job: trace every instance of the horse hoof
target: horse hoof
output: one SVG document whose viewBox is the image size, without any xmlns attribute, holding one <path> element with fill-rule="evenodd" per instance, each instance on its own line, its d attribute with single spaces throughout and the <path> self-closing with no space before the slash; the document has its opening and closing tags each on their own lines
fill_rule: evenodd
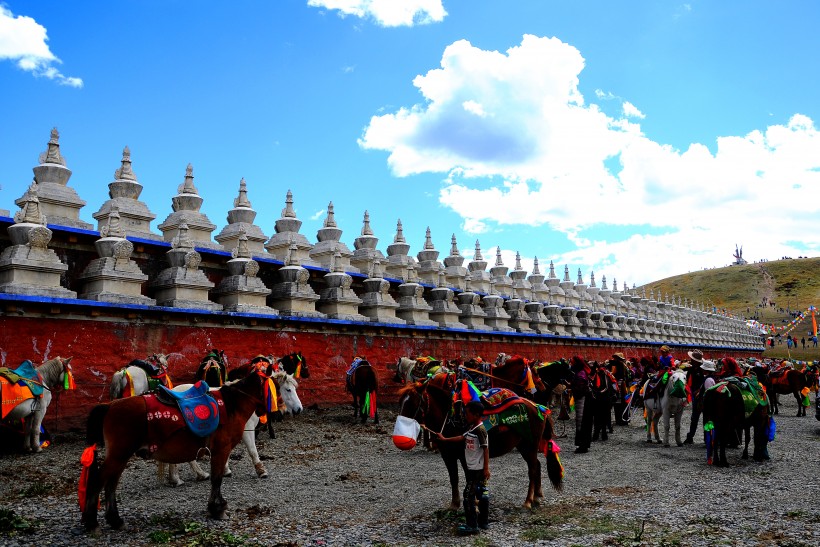
<svg viewBox="0 0 820 547">
<path fill-rule="evenodd" d="M 684 446 L 682 442 L 678 442 L 675 444 L 679 447 L 683 447 Z"/>
<path fill-rule="evenodd" d="M 262 462 L 259 462 L 255 467 L 255 468 L 258 478 L 268 478 L 268 473 Z"/>
<path fill-rule="evenodd" d="M 113 530 L 120 530 L 124 526 L 124 522 L 122 518 L 118 517 L 114 518 L 110 518 L 106 517 L 106 520 L 110 526 Z"/>
<path fill-rule="evenodd" d="M 525 501 L 523 505 L 523 508 L 526 509 L 531 509 L 532 507 L 532 503 L 529 501 Z"/>
<path fill-rule="evenodd" d="M 670 444 L 667 443 L 663 445 L 665 448 L 670 448 L 671 446 Z"/>
<path fill-rule="evenodd" d="M 656 440 L 657 445 L 658 444 L 662 444 L 662 441 L 660 440 Z"/>
<path fill-rule="evenodd" d="M 183 483 L 184 485 L 184 481 L 180 480 L 175 481 L 171 480 L 169 480 L 168 483 L 169 486 L 173 487 L 177 487 L 182 485 Z"/>
</svg>

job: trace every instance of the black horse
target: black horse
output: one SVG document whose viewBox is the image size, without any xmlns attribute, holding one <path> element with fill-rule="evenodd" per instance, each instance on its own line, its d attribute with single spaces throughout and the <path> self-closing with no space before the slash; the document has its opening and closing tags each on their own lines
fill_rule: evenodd
<svg viewBox="0 0 820 547">
<path fill-rule="evenodd" d="M 568 361 L 562 358 L 557 361 L 543 363 L 534 367 L 533 370 L 537 375 L 545 386 L 545 390 L 536 393 L 535 402 L 551 408 L 554 399 L 565 389 L 570 387 L 575 376 L 571 369 Z"/>
<path fill-rule="evenodd" d="M 300 351 L 280 357 L 277 361 L 286 373 L 293 375 L 297 379 L 305 378 L 306 379 L 310 377 L 307 361 L 306 360 Z"/>
<path fill-rule="evenodd" d="M 727 446 L 738 445 L 741 440 L 741 435 L 745 430 L 745 442 L 742 458 L 747 459 L 750 440 L 750 430 L 754 428 L 754 445 L 753 458 L 757 463 L 769 458 L 767 450 L 769 418 L 768 404 L 764 390 L 760 390 L 755 393 L 760 402 L 754 408 L 747 417 L 740 382 L 729 381 L 709 389 L 704 393 L 703 402 L 704 429 L 707 437 L 707 454 L 714 450 L 713 458 L 709 458 L 709 462 L 721 467 L 729 466 L 725 453 Z M 756 390 L 749 378 L 744 384 Z"/>
<path fill-rule="evenodd" d="M 365 423 L 368 417 L 372 417 L 375 424 L 379 424 L 379 419 L 376 400 L 378 381 L 376 373 L 374 369 L 367 360 L 357 357 L 352 364 L 346 375 L 346 388 L 353 396 L 354 418 L 360 417 L 361 423 Z"/>
<path fill-rule="evenodd" d="M 202 359 L 198 368 L 195 374 L 195 381 L 203 380 L 211 387 L 218 388 L 225 384 L 227 380 L 227 371 L 228 363 L 223 350 L 211 349 L 206 356 Z"/>
<path fill-rule="evenodd" d="M 597 365 L 591 362 L 592 370 L 584 413 L 590 412 L 593 424 L 592 441 L 600 440 L 607 441 L 612 415 L 612 408 L 617 396 L 617 383 L 611 372 L 602 364 Z"/>
</svg>

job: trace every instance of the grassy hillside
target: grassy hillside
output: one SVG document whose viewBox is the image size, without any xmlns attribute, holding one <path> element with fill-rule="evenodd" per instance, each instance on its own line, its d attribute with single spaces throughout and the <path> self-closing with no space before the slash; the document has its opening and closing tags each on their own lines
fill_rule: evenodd
<svg viewBox="0 0 820 547">
<path fill-rule="evenodd" d="M 810 305 L 820 307 L 820 258 L 805 258 L 773 261 L 762 263 L 712 269 L 689 273 L 656 281 L 645 285 L 648 294 L 650 288 L 655 291 L 656 299 L 659 293 L 678 296 L 720 308 L 725 308 L 734 314 L 750 317 L 757 312 L 761 321 L 765 323 L 780 322 L 784 315 L 776 310 L 780 308 L 803 311 Z M 761 307 L 764 298 L 776 304 L 774 308 L 770 306 Z"/>
</svg>

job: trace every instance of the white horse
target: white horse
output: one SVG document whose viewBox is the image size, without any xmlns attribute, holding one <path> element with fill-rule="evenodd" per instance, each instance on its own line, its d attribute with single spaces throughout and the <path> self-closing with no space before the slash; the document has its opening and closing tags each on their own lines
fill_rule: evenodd
<svg viewBox="0 0 820 547">
<path fill-rule="evenodd" d="M 37 453 L 42 451 L 40 440 L 40 434 L 41 426 L 49 405 L 52 400 L 52 392 L 67 385 L 73 387 L 73 379 L 70 364 L 71 358 L 62 358 L 58 356 L 47 361 L 35 369 L 40 378 L 31 382 L 42 386 L 43 390 L 40 396 L 24 400 L 15 406 L 7 415 L 5 419 L 10 421 L 23 420 L 25 437 L 24 442 L 24 450 Z"/>
<path fill-rule="evenodd" d="M 419 360 L 414 360 L 407 357 L 399 357 L 396 364 L 396 373 L 393 379 L 395 382 L 406 383 L 412 383 L 418 380 L 426 378 L 428 373 L 440 370 L 447 370 L 443 363 L 438 361 L 421 361 L 423 362 L 435 363 L 431 366 L 426 367 L 424 376 L 417 376 L 413 374 L 416 372 L 416 366 Z"/>
<path fill-rule="evenodd" d="M 661 443 L 658 426 L 662 416 L 665 430 L 664 446 L 669 447 L 670 425 L 670 418 L 674 417 L 675 425 L 675 438 L 677 446 L 683 446 L 680 434 L 682 412 L 687 403 L 685 388 L 686 382 L 686 372 L 681 370 L 670 371 L 670 376 L 662 394 L 658 393 L 655 397 L 645 398 L 644 403 L 646 412 L 647 442 L 652 442 L 652 431 L 654 430 L 656 443 Z M 644 391 L 649 382 L 644 385 Z"/>
<path fill-rule="evenodd" d="M 144 368 L 135 365 L 136 360 L 130 364 L 117 372 L 113 375 L 111 385 L 109 389 L 110 400 L 114 400 L 125 397 L 144 394 L 152 389 L 151 382 Z M 148 357 L 147 361 L 156 364 L 162 373 L 167 374 L 168 365 L 166 356 L 162 354 L 155 354 Z"/>
<path fill-rule="evenodd" d="M 297 393 L 298 383 L 293 376 L 282 371 L 275 373 L 271 376 L 277 384 L 277 389 L 282 401 L 278 405 L 281 412 L 295 416 L 302 412 L 303 407 Z M 260 420 L 254 412 L 246 423 L 241 441 L 250 456 L 256 472 L 259 478 L 268 478 L 268 473 L 259 456 L 255 440 L 255 432 Z M 177 464 L 168 464 L 168 484 L 175 486 L 184 484 L 179 475 Z M 198 462 L 195 460 L 188 463 L 199 481 L 208 479 L 210 475 L 202 469 Z M 158 476 L 162 481 L 165 463 L 159 462 L 158 469 Z M 192 384 L 183 384 L 174 388 L 174 391 L 184 391 L 192 386 Z M 225 468 L 225 476 L 230 476 L 232 472 L 227 461 Z M 220 388 L 211 388 L 212 391 Z"/>
</svg>

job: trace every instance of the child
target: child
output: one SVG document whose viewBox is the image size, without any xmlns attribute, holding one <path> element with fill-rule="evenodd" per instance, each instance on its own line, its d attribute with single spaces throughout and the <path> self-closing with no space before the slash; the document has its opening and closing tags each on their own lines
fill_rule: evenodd
<svg viewBox="0 0 820 547">
<path fill-rule="evenodd" d="M 437 432 L 436 436 L 439 441 L 465 441 L 465 457 L 467 465 L 466 485 L 463 493 L 466 524 L 459 526 L 458 531 L 459 535 L 469 535 L 478 533 L 479 528 L 487 530 L 488 526 L 489 499 L 487 483 L 490 477 L 489 462 L 488 435 L 481 419 L 484 411 L 482 403 L 478 401 L 471 401 L 464 408 L 469 429 L 462 435 L 446 438 Z M 476 499 L 478 503 L 478 518 L 476 518 Z"/>
</svg>

